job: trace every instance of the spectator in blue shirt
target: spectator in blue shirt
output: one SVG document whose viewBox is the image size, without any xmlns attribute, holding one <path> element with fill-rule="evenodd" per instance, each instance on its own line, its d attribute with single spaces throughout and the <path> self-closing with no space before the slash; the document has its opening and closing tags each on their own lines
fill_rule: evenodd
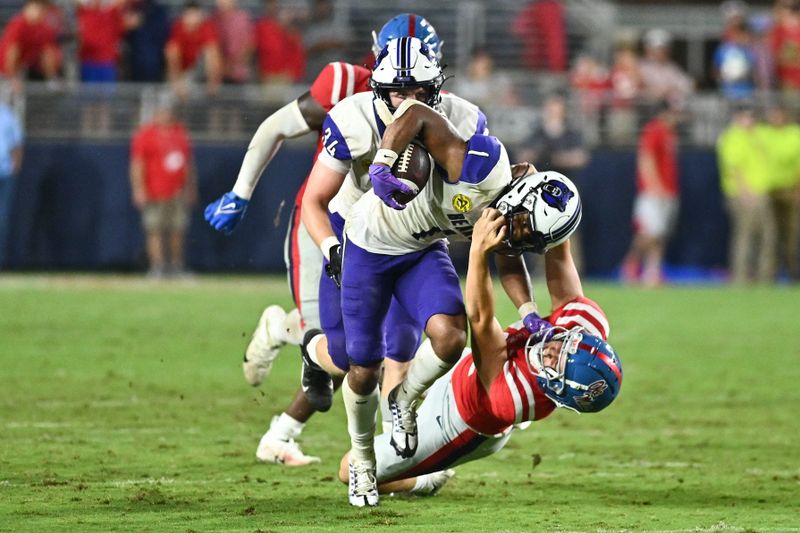
<svg viewBox="0 0 800 533">
<path fill-rule="evenodd" d="M 718 83 L 724 97 L 733 100 L 744 100 L 753 97 L 755 72 L 755 56 L 752 48 L 753 39 L 745 20 L 741 19 L 728 27 L 725 38 L 716 50 L 713 59 L 714 76 Z"/>
<path fill-rule="evenodd" d="M 7 245 L 8 222 L 10 217 L 10 213 L 13 179 L 19 171 L 22 161 L 23 139 L 23 132 L 20 123 L 15 114 L 7 104 L 0 102 L 0 267 L 4 265 Z"/>
</svg>

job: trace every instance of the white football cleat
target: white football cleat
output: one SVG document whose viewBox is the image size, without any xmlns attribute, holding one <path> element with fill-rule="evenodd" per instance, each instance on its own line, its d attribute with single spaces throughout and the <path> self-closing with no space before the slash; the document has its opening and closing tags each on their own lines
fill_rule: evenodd
<svg viewBox="0 0 800 533">
<path fill-rule="evenodd" d="M 349 503 L 353 506 L 360 507 L 371 506 L 369 507 L 377 506 L 379 502 L 379 498 L 376 475 L 376 469 L 373 462 L 365 461 L 349 462 Z"/>
<path fill-rule="evenodd" d="M 283 340 L 288 344 L 299 346 L 302 344 L 304 334 L 301 315 L 298 308 L 294 308 L 287 314 L 284 323 L 284 329 Z"/>
<path fill-rule="evenodd" d="M 261 316 L 244 355 L 243 370 L 246 381 L 253 386 L 257 386 L 269 375 L 274 361 L 278 354 L 280 349 L 286 342 L 287 314 L 280 306 L 272 305 L 266 308 Z"/>
<path fill-rule="evenodd" d="M 304 454 L 294 439 L 282 440 L 272 437 L 268 432 L 261 438 L 256 452 L 256 456 L 258 460 L 265 463 L 282 464 L 288 466 L 306 466 L 311 464 L 320 463 L 320 458 Z"/>
</svg>

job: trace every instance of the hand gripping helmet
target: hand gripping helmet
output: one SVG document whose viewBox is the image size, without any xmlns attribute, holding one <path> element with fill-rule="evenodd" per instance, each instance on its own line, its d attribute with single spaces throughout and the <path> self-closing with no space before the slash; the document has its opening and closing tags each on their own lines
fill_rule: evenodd
<svg viewBox="0 0 800 533">
<path fill-rule="evenodd" d="M 376 97 L 385 102 L 390 110 L 394 110 L 388 92 L 404 89 L 419 87 L 425 88 L 427 92 L 424 102 L 432 108 L 439 103 L 441 86 L 444 81 L 444 75 L 438 62 L 426 45 L 420 39 L 413 37 L 402 37 L 388 42 L 378 55 L 370 80 L 370 85 Z"/>
<path fill-rule="evenodd" d="M 441 60 L 441 50 L 443 43 L 440 39 L 434 27 L 424 18 L 418 15 L 411 13 L 407 13 L 398 15 L 386 22 L 378 33 L 373 30 L 372 34 L 373 38 L 373 53 L 377 56 L 390 40 L 402 37 L 417 37 L 424 43 L 437 59 Z"/>
<path fill-rule="evenodd" d="M 566 241 L 575 230 L 580 222 L 582 214 L 581 200 L 576 187 L 565 175 L 551 171 L 545 171 L 523 177 L 513 182 L 508 190 L 495 200 L 495 206 L 506 218 L 507 228 L 506 251 L 517 253 L 525 251 L 541 253 Z"/>
<path fill-rule="evenodd" d="M 560 407 L 565 407 L 581 413 L 597 412 L 607 407 L 619 394 L 623 375 L 621 361 L 609 344 L 600 338 L 588 334 L 579 327 L 568 330 L 561 328 L 553 328 L 543 341 L 533 344 L 535 337 L 531 335 L 526 346 L 527 360 L 543 392 Z M 544 351 L 547 344 L 556 341 L 561 341 L 556 368 L 547 367 L 544 363 Z"/>
</svg>

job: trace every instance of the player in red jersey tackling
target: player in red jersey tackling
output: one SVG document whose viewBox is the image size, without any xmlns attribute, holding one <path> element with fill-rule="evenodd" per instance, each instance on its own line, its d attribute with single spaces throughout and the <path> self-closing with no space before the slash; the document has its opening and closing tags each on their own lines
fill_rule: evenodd
<svg viewBox="0 0 800 533">
<path fill-rule="evenodd" d="M 498 451 L 507 443 L 515 428 L 528 421 L 538 421 L 548 416 L 559 406 L 584 413 L 600 411 L 609 405 L 619 393 L 622 380 L 622 363 L 606 341 L 610 330 L 607 319 L 598 305 L 584 296 L 580 279 L 572 258 L 568 241 L 545 253 L 546 279 L 554 310 L 546 319 L 554 326 L 540 335 L 532 335 L 520 322 L 503 330 L 495 317 L 493 286 L 487 260 L 490 252 L 508 245 L 509 219 L 494 209 L 486 209 L 474 227 L 466 284 L 466 305 L 471 331 L 471 347 L 452 371 L 435 382 L 418 412 L 419 444 L 414 457 L 403 458 L 396 454 L 386 434 L 377 437 L 375 444 L 379 492 L 401 492 L 414 490 L 428 482 L 430 473 L 443 471 L 452 476 L 451 467 L 485 457 Z M 348 482 L 348 454 L 341 461 L 340 480 Z"/>
<path fill-rule="evenodd" d="M 314 131 L 319 133 L 315 161 L 322 147 L 322 125 L 326 115 L 338 102 L 354 94 L 369 91 L 370 70 L 364 67 L 342 62 L 335 62 L 327 65 L 319 74 L 308 91 L 265 119 L 256 132 L 249 145 L 233 189 L 205 207 L 205 218 L 214 229 L 230 234 L 240 222 L 261 175 L 285 139 L 297 138 Z M 306 184 L 304 182 L 296 195 L 284 249 L 291 291 L 297 309 L 287 314 L 278 306 L 271 305 L 265 309 L 245 353 L 243 368 L 246 381 L 256 387 L 266 378 L 280 349 L 285 343 L 300 344 L 303 330 L 320 327 L 318 300 L 319 279 L 322 273 L 323 256 L 302 223 L 300 209 Z M 294 440 L 299 436 L 306 422 L 315 412 L 302 390 L 298 389 L 289 407 L 272 421 L 269 429 L 261 439 L 256 454 L 260 461 L 298 466 L 319 462 L 319 458 L 305 455 Z M 441 43 L 435 30 L 426 19 L 414 14 L 401 14 L 388 21 L 376 35 L 373 31 L 373 51 L 377 54 L 390 39 L 407 36 L 416 36 L 423 40 L 435 54 L 440 55 Z"/>
</svg>

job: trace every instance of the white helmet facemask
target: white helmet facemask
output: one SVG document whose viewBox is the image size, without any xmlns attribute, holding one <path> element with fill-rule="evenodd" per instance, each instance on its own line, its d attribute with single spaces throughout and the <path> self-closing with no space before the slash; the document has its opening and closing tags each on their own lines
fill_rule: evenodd
<svg viewBox="0 0 800 533">
<path fill-rule="evenodd" d="M 556 172 L 546 171 L 523 177 L 513 182 L 508 190 L 495 201 L 496 208 L 506 217 L 507 229 L 506 247 L 499 252 L 520 253 L 526 251 L 542 253 L 566 241 L 575 230 L 580 222 L 582 214 L 581 200 L 576 187 L 566 176 Z"/>
</svg>

